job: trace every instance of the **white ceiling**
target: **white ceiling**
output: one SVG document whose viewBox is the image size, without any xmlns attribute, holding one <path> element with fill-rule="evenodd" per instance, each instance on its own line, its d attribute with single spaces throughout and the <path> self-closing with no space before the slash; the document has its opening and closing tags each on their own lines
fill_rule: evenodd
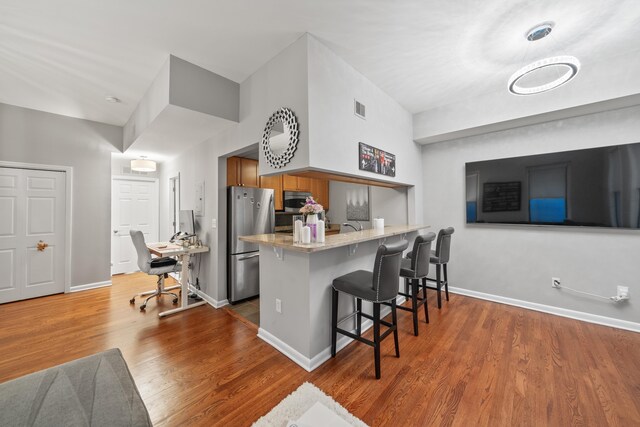
<svg viewBox="0 0 640 427">
<path fill-rule="evenodd" d="M 508 76 L 527 61 L 548 52 L 576 55 L 584 66 L 615 56 L 640 54 L 640 0 L 486 0 L 481 2 L 469 0 L 396 1 L 380 0 L 135 0 L 0 0 L 0 102 L 118 125 L 125 123 L 170 53 L 240 83 L 304 32 L 312 33 L 412 113 L 494 92 L 505 95 Z M 546 20 L 557 22 L 551 37 L 532 45 L 522 36 L 529 27 Z M 107 103 L 104 99 L 108 94 L 122 99 L 120 104 Z"/>
</svg>

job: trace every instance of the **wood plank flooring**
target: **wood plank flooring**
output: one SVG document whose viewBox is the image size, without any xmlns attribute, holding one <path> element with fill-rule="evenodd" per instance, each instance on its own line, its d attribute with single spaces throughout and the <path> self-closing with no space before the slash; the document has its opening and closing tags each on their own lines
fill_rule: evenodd
<svg viewBox="0 0 640 427">
<path fill-rule="evenodd" d="M 248 426 L 307 380 L 313 383 L 371 426 L 476 426 L 567 426 L 571 425 L 614 426 L 640 425 L 640 334 L 614 329 L 456 295 L 438 311 L 433 297 L 429 303 L 431 324 L 420 322 L 420 337 L 413 337 L 410 313 L 399 312 L 401 359 L 394 358 L 392 338 L 382 343 L 382 380 L 374 379 L 372 348 L 354 342 L 317 370 L 309 374 L 256 336 L 256 326 L 228 310 L 203 306 L 163 319 L 158 318 L 158 303 L 151 301 L 145 314 L 127 303 L 132 294 L 154 287 L 154 278 L 140 274 L 114 277 L 112 287 L 0 305 L 0 382 L 113 347 L 121 348 L 156 426 L 200 425 Z M 164 308 L 171 306 L 169 297 L 158 302 Z"/>
</svg>

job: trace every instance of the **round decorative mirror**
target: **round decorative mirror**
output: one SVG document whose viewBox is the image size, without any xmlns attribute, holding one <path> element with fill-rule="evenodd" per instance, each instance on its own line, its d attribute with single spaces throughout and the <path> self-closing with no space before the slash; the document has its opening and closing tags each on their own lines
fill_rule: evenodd
<svg viewBox="0 0 640 427">
<path fill-rule="evenodd" d="M 262 151 L 267 162 L 272 168 L 280 168 L 289 163 L 297 147 L 299 133 L 297 120 L 293 112 L 287 108 L 282 108 L 271 115 L 267 122 L 264 130 L 261 145 Z"/>
</svg>

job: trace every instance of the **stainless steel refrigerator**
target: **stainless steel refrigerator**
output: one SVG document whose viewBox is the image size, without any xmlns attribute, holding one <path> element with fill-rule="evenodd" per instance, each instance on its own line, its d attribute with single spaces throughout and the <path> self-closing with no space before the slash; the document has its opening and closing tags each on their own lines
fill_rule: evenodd
<svg viewBox="0 0 640 427">
<path fill-rule="evenodd" d="M 273 233 L 275 221 L 274 198 L 274 190 L 268 189 L 241 187 L 228 187 L 228 194 L 228 292 L 228 299 L 232 303 L 259 295 L 259 249 L 257 244 L 240 241 L 239 236 Z"/>
</svg>

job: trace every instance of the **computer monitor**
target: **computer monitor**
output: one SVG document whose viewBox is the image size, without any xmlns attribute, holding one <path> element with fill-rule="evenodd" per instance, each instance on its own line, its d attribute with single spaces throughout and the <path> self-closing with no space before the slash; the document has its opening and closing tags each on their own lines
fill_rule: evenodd
<svg viewBox="0 0 640 427">
<path fill-rule="evenodd" d="M 194 214 L 193 210 L 180 210 L 179 222 L 179 226 L 178 231 L 182 233 L 186 233 L 188 235 L 195 235 L 195 225 Z"/>
</svg>

